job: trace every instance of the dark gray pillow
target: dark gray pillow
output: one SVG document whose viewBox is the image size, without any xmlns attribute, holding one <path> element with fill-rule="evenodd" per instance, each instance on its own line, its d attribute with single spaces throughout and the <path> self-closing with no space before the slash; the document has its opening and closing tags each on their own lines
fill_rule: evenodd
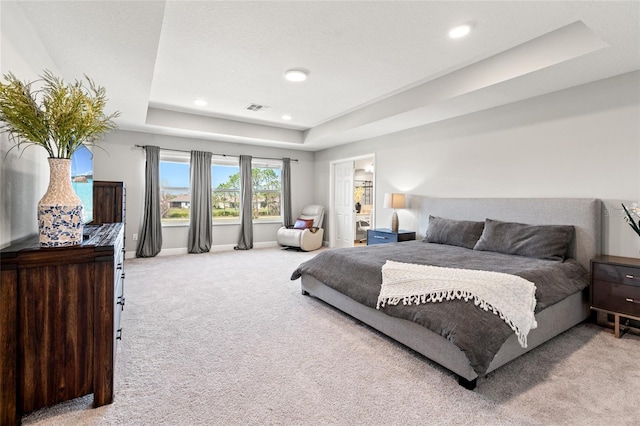
<svg viewBox="0 0 640 426">
<path fill-rule="evenodd" d="M 564 260 L 575 232 L 573 226 L 557 225 L 532 225 L 517 223 L 496 221 L 486 218 L 483 232 L 473 250 L 491 251 L 540 259 L 559 260 Z"/>
<path fill-rule="evenodd" d="M 476 243 L 480 237 L 483 231 L 484 223 L 480 222 L 454 220 L 431 216 L 429 216 L 429 223 L 424 242 L 435 243 L 457 246 L 473 249 Z"/>
</svg>

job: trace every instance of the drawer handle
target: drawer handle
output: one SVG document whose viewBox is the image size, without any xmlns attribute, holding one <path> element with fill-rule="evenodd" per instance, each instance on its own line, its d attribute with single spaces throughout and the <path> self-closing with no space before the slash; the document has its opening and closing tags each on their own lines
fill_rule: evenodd
<svg viewBox="0 0 640 426">
<path fill-rule="evenodd" d="M 374 238 L 381 239 L 387 239 L 386 237 L 382 236 L 374 235 Z"/>
<path fill-rule="evenodd" d="M 635 279 L 634 275 L 627 274 L 626 273 L 625 278 L 630 279 Z"/>
<path fill-rule="evenodd" d="M 117 330 L 116 336 L 116 340 L 122 340 L 122 328 L 121 328 Z"/>
<path fill-rule="evenodd" d="M 631 298 L 625 298 L 625 301 L 628 302 L 636 304 L 640 304 L 640 301 L 637 301 Z"/>
<path fill-rule="evenodd" d="M 117 270 L 121 270 L 123 266 L 121 265 L 123 264 L 119 263 L 116 268 Z"/>
<path fill-rule="evenodd" d="M 125 274 L 124 271 L 121 275 L 121 278 L 124 279 L 125 278 Z"/>
</svg>

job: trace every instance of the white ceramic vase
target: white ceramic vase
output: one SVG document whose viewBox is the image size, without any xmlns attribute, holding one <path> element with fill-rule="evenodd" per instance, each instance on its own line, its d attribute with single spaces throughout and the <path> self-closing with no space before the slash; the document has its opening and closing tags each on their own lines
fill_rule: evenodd
<svg viewBox="0 0 640 426">
<path fill-rule="evenodd" d="M 82 243 L 83 235 L 83 206 L 81 200 L 76 194 L 71 184 L 71 159 L 49 158 L 50 176 L 48 189 L 38 204 L 39 241 L 42 247 L 60 247 L 76 245 Z"/>
</svg>

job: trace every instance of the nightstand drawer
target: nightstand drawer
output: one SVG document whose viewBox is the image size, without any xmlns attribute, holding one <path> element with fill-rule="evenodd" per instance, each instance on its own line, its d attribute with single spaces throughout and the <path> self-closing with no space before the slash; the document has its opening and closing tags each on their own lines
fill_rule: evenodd
<svg viewBox="0 0 640 426">
<path fill-rule="evenodd" d="M 375 244 L 379 244 L 393 242 L 397 242 L 397 235 L 392 234 L 388 233 L 382 233 L 374 231 L 368 231 L 367 240 L 369 245 Z"/>
<path fill-rule="evenodd" d="M 416 232 L 401 230 L 397 232 L 393 232 L 389 229 L 382 228 L 384 229 L 367 230 L 367 245 L 371 245 L 388 243 L 392 243 L 408 241 L 415 240 L 416 236 Z"/>
<path fill-rule="evenodd" d="M 640 287 L 633 286 L 629 285 L 615 284 L 609 282 L 599 281 L 594 281 L 592 289 L 592 306 L 610 311 L 635 316 L 640 316 Z"/>
<path fill-rule="evenodd" d="M 599 263 L 593 263 L 593 278 L 596 280 L 605 281 L 633 286 L 640 287 L 640 268 L 618 265 Z"/>
</svg>

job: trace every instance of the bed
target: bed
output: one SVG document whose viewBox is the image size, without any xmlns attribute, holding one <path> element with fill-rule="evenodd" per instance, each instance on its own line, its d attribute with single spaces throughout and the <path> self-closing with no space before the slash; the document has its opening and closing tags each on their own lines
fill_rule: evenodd
<svg viewBox="0 0 640 426">
<path fill-rule="evenodd" d="M 297 268 L 291 279 L 301 278 L 302 294 L 315 297 L 335 307 L 450 370 L 457 375 L 459 384 L 469 389 L 475 389 L 477 378 L 483 376 L 583 321 L 589 316 L 588 289 L 589 260 L 600 252 L 601 201 L 593 199 L 446 199 L 413 197 L 410 205 L 418 211 L 418 237 L 417 241 L 340 249 L 327 250 Z M 535 284 L 535 326 L 526 336 L 524 348 L 522 339 L 504 319 L 463 300 L 455 300 L 406 306 L 401 303 L 381 307 L 375 296 L 381 297 L 382 269 L 395 261 L 413 265 L 434 265 L 429 267 L 460 268 L 483 271 L 488 264 L 491 270 L 524 278 Z M 539 241 L 555 241 L 557 232 L 565 232 L 564 260 L 556 257 L 557 246 L 548 254 L 543 247 L 544 258 L 532 258 L 517 251 L 531 248 L 519 246 L 515 252 L 494 252 L 492 234 L 497 229 L 506 229 L 521 235 L 530 232 Z M 476 246 L 478 234 L 469 240 L 468 233 L 478 232 L 477 223 L 484 224 L 480 233 L 481 246 Z M 435 224 L 443 224 L 454 228 L 443 227 L 441 236 L 434 235 Z M 474 232 L 466 225 L 463 239 L 459 224 L 473 224 Z M 527 224 L 528 228 L 518 228 L 519 224 Z M 423 242 L 425 234 L 430 242 Z"/>
</svg>

